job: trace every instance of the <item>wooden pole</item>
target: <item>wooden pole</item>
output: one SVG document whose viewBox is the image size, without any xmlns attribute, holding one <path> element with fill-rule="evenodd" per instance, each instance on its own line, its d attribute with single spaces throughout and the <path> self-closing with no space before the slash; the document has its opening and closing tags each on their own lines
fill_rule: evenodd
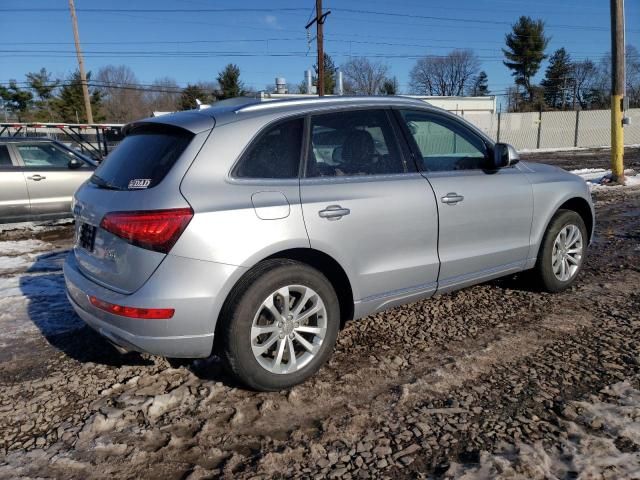
<svg viewBox="0 0 640 480">
<path fill-rule="evenodd" d="M 611 18 L 612 75 L 611 108 L 611 167 L 613 180 L 618 183 L 624 183 L 624 144 L 623 121 L 623 112 L 625 72 L 624 17 L 623 0 L 610 0 Z"/>
<path fill-rule="evenodd" d="M 74 0 L 69 0 L 69 5 L 71 14 L 74 36 L 75 45 L 79 67 L 80 76 L 83 94 L 86 114 L 88 124 L 93 124 L 93 117 L 87 82 L 82 52 L 81 52 L 79 36 Z"/>
<path fill-rule="evenodd" d="M 323 39 L 323 25 L 324 21 L 322 15 L 322 0 L 316 0 L 316 11 L 317 43 L 317 54 L 318 76 L 317 88 L 319 96 L 324 96 L 324 62 Z"/>
</svg>

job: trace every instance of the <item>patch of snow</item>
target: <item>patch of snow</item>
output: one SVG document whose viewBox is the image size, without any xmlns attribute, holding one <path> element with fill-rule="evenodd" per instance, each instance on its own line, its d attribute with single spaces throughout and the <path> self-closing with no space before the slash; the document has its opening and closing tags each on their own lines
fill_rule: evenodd
<svg viewBox="0 0 640 480">
<path fill-rule="evenodd" d="M 603 180 L 610 176 L 612 171 L 600 168 L 585 168 L 583 169 L 572 170 L 569 172 L 579 176 L 585 180 L 589 186 L 591 190 L 611 188 L 613 187 L 602 182 Z M 633 169 L 628 169 L 624 171 L 625 177 L 625 186 L 636 186 L 640 185 L 640 175 L 637 175 Z M 622 185 L 617 185 L 617 187 L 622 187 Z"/>
<path fill-rule="evenodd" d="M 49 229 L 68 225 L 72 225 L 75 221 L 71 218 L 67 219 L 63 219 L 55 221 L 39 222 L 22 222 L 14 223 L 0 224 L 0 232 L 6 231 L 21 230 L 28 230 L 34 232 L 38 232 L 45 231 Z"/>
<path fill-rule="evenodd" d="M 53 247 L 50 243 L 35 239 L 26 239 L 28 240 L 8 241 L 0 241 L 0 255 L 17 255 L 25 253 L 30 253 L 38 251 L 44 251 L 49 250 Z"/>
<path fill-rule="evenodd" d="M 635 175 L 637 176 L 632 176 L 626 177 L 625 182 L 625 186 L 636 186 L 640 185 L 640 175 Z"/>
<path fill-rule="evenodd" d="M 22 256 L 0 256 L 0 275 L 7 272 L 25 268 L 32 263 L 29 259 Z"/>
<path fill-rule="evenodd" d="M 518 153 L 546 153 L 570 151 L 582 151 L 604 149 L 609 149 L 612 147 L 609 145 L 603 145 L 601 146 L 579 147 L 554 147 L 534 149 L 518 149 Z M 640 144 L 629 144 L 624 146 L 627 148 L 640 148 Z"/>
<path fill-rule="evenodd" d="M 562 421 L 568 435 L 554 449 L 545 449 L 540 442 L 534 445 L 522 444 L 505 447 L 500 453 L 492 454 L 485 452 L 481 453 L 479 464 L 471 466 L 452 463 L 444 477 L 468 480 L 508 479 L 513 480 L 574 478 L 581 479 L 617 478 L 622 479 L 640 479 L 640 392 L 627 381 L 613 385 L 602 391 L 606 401 L 595 397 L 588 401 L 572 402 L 572 406 L 579 414 L 576 422 Z M 629 447 L 619 448 L 620 443 Z"/>
<path fill-rule="evenodd" d="M 19 254 L 14 256 L 4 255 L 0 256 L 0 276 L 0 295 L 0 346 L 5 347 L 26 335 L 40 333 L 47 337 L 80 328 L 84 325 L 74 312 L 66 297 L 62 266 L 68 251 L 53 251 L 45 253 L 37 253 L 38 249 L 52 248 L 51 244 L 37 240 L 0 242 L 0 253 Z"/>
<path fill-rule="evenodd" d="M 601 168 L 584 168 L 582 169 L 572 170 L 569 172 L 580 176 L 586 175 L 584 174 L 599 173 L 606 174 L 608 170 Z"/>
<path fill-rule="evenodd" d="M 85 325 L 73 310 L 66 297 L 64 279 L 61 273 L 47 273 L 34 275 L 18 275 L 0 279 L 0 345 L 4 347 L 26 334 L 41 333 L 46 336 L 54 335 L 81 328 Z"/>
</svg>

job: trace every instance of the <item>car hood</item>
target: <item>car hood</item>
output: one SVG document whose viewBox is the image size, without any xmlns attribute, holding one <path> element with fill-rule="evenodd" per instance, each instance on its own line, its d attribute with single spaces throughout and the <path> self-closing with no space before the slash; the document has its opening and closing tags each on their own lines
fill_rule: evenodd
<svg viewBox="0 0 640 480">
<path fill-rule="evenodd" d="M 538 173 L 566 172 L 567 171 L 559 167 L 543 163 L 531 162 L 521 161 L 520 165 L 526 169 L 531 172 Z"/>
</svg>

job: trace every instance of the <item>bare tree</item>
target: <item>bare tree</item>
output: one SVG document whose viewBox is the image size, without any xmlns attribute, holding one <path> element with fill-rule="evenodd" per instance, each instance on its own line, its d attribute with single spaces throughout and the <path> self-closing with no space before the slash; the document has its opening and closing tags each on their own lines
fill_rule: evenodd
<svg viewBox="0 0 640 480">
<path fill-rule="evenodd" d="M 168 77 L 164 77 L 155 80 L 145 93 L 145 103 L 150 114 L 155 111 L 172 112 L 179 110 L 180 100 L 182 90 L 174 79 Z"/>
<path fill-rule="evenodd" d="M 365 57 L 354 57 L 341 66 L 344 77 L 345 92 L 350 94 L 363 95 L 375 95 L 379 93 L 386 79 L 389 68 L 386 64 L 379 62 L 373 62 Z"/>
<path fill-rule="evenodd" d="M 636 108 L 640 107 L 640 52 L 634 45 L 627 45 L 626 50 L 626 67 L 627 95 L 629 98 L 629 104 L 630 108 Z"/>
<path fill-rule="evenodd" d="M 410 83 L 413 93 L 427 95 L 451 96 L 463 95 L 466 89 L 478 72 L 480 63 L 474 52 L 468 49 L 455 50 L 443 56 L 428 56 L 418 59 L 410 74 Z"/>
<path fill-rule="evenodd" d="M 593 92 L 597 87 L 599 76 L 598 68 L 593 61 L 586 59 L 587 60 L 573 62 L 571 70 L 571 76 L 573 87 L 573 108 L 576 109 L 578 105 L 583 109 L 587 108 L 591 102 L 591 97 L 593 96 Z"/>
<path fill-rule="evenodd" d="M 102 111 L 107 122 L 127 122 L 148 116 L 150 112 L 146 108 L 144 100 L 144 88 L 139 83 L 133 71 L 127 65 L 107 65 L 99 70 L 95 80 L 95 85 L 100 92 L 102 97 Z"/>
</svg>

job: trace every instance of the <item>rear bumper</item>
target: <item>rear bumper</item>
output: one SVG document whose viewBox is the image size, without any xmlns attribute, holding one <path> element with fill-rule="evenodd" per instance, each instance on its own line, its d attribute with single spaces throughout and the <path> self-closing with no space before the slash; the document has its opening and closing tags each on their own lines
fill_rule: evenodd
<svg viewBox="0 0 640 480">
<path fill-rule="evenodd" d="M 122 350 L 145 352 L 161 356 L 191 358 L 207 357 L 211 354 L 216 321 L 225 298 L 235 282 L 244 272 L 244 268 L 168 255 L 158 268 L 139 290 L 129 295 L 117 293 L 94 282 L 83 275 L 79 269 L 72 251 L 65 261 L 64 268 L 67 296 L 78 315 L 90 326 Z M 175 308 L 175 315 L 169 320 L 150 320 L 134 319 L 108 313 L 93 306 L 89 301 L 88 296 L 94 296 L 109 303 L 144 308 Z"/>
</svg>

